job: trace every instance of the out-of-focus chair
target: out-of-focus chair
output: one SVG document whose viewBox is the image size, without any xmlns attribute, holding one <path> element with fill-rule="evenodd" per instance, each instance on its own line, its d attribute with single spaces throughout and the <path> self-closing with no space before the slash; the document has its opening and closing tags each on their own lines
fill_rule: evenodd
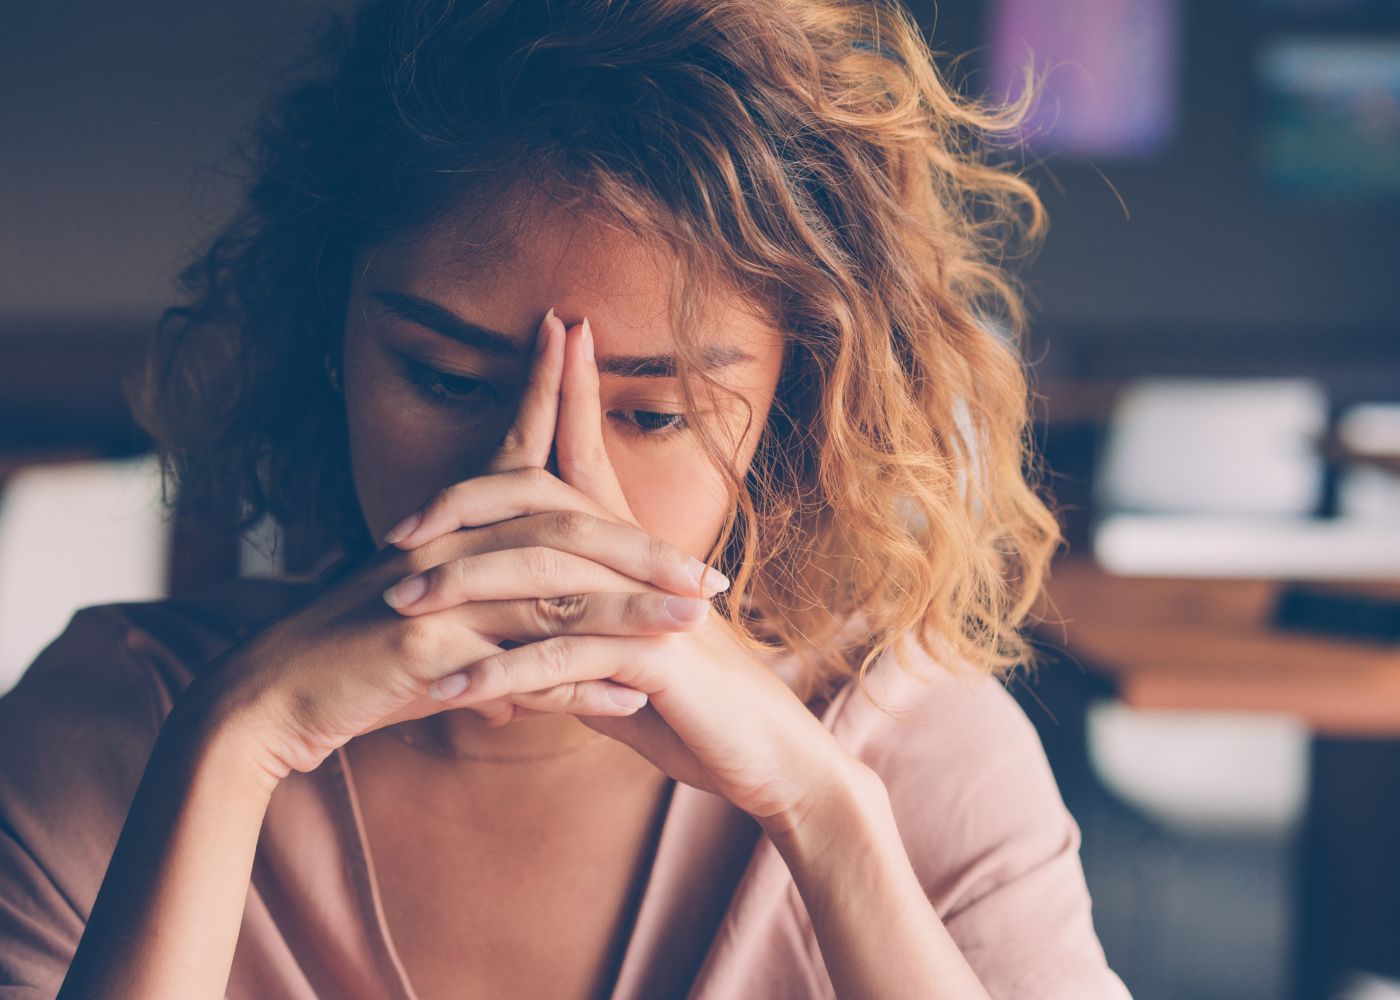
<svg viewBox="0 0 1400 1000">
<path fill-rule="evenodd" d="M 160 599 L 185 586 L 216 578 L 220 572 L 242 575 L 274 575 L 280 571 L 280 550 L 273 553 L 265 522 L 240 541 L 234 566 L 220 550 L 219 540 L 183 533 L 178 517 L 163 511 L 158 464 L 153 453 L 118 458 L 75 458 L 63 461 L 43 461 L 19 466 L 0 482 L 0 693 L 11 688 L 34 658 L 64 628 L 75 611 L 91 604 Z"/>
</svg>

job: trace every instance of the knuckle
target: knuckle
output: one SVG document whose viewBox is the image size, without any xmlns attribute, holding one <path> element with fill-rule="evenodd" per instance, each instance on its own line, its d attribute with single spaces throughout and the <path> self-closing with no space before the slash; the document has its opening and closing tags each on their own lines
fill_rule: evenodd
<svg viewBox="0 0 1400 1000">
<path fill-rule="evenodd" d="M 456 482 L 439 488 L 433 494 L 428 503 L 424 505 L 424 510 L 445 508 L 451 509 L 454 503 L 460 496 L 462 483 Z"/>
<path fill-rule="evenodd" d="M 665 621 L 666 615 L 661 603 L 666 597 L 651 594 L 647 592 L 632 592 L 623 599 L 622 616 L 624 625 L 640 625 L 652 622 L 659 618 Z"/>
<path fill-rule="evenodd" d="M 545 469 L 539 466 L 531 466 L 520 469 L 516 474 L 520 476 L 522 487 L 541 504 L 552 494 L 554 477 Z"/>
<path fill-rule="evenodd" d="M 663 539 L 648 535 L 646 546 L 647 561 L 658 573 L 677 561 L 679 551 L 672 545 Z"/>
<path fill-rule="evenodd" d="M 592 518 L 579 510 L 558 510 L 550 515 L 549 529 L 554 536 L 563 541 L 576 543 L 585 539 L 588 535 L 592 527 Z"/>
<path fill-rule="evenodd" d="M 505 433 L 499 447 L 501 453 L 516 453 L 524 446 L 524 435 L 518 423 L 512 423 Z"/>
<path fill-rule="evenodd" d="M 533 612 L 537 622 L 546 633 L 576 628 L 583 620 L 587 610 L 587 595 L 577 594 L 546 598 L 536 598 L 533 602 Z"/>
<path fill-rule="evenodd" d="M 430 570 L 433 565 L 428 555 L 424 552 L 424 547 L 420 546 L 403 554 L 402 561 L 407 568 L 407 572 L 420 573 Z"/>
<path fill-rule="evenodd" d="M 511 703 L 501 700 L 477 703 L 470 706 L 471 710 L 482 716 L 491 726 L 502 726 L 510 722 L 514 714 L 514 707 Z"/>
<path fill-rule="evenodd" d="M 519 550 L 521 562 L 528 576 L 535 585 L 548 584 L 558 580 L 562 576 L 564 567 L 561 553 L 557 550 L 546 546 L 528 546 Z"/>
<path fill-rule="evenodd" d="M 384 578 L 377 583 L 381 589 L 415 573 L 423 573 L 442 561 L 440 554 L 434 560 L 434 549 L 438 549 L 437 543 L 441 539 L 432 539 L 427 542 L 408 550 L 396 549 L 389 553 L 384 565 Z"/>
<path fill-rule="evenodd" d="M 605 694 L 606 685 L 595 681 L 590 682 L 573 682 L 560 686 L 565 689 L 564 693 L 566 710 L 573 711 L 590 710 L 601 704 L 611 705 Z"/>
<path fill-rule="evenodd" d="M 466 558 L 456 558 L 444 563 L 431 574 L 435 577 L 441 576 L 441 580 L 432 580 L 431 591 L 435 593 L 443 592 L 450 596 L 465 597 L 470 593 L 470 585 L 474 574 L 471 560 Z"/>
<path fill-rule="evenodd" d="M 428 666 L 439 662 L 443 653 L 442 631 L 426 617 L 404 618 L 392 630 L 390 640 L 391 653 L 397 658 L 408 663 L 411 668 L 421 665 Z"/>
<path fill-rule="evenodd" d="M 583 686 L 578 682 L 563 682 L 547 690 L 539 692 L 537 697 L 548 709 L 556 711 L 568 711 L 585 703 L 587 699 L 582 690 Z"/>
<path fill-rule="evenodd" d="M 449 505 L 456 505 L 473 486 L 471 479 L 461 479 L 447 485 L 439 490 L 437 496 L 439 501 Z"/>
<path fill-rule="evenodd" d="M 543 640 L 533 644 L 537 664 L 540 670 L 542 682 L 539 687 L 553 686 L 563 682 L 568 670 L 568 659 L 563 645 L 555 641 Z"/>
<path fill-rule="evenodd" d="M 488 656 L 477 661 L 471 668 L 471 689 L 482 692 L 499 692 L 505 690 L 505 674 L 499 659 L 493 656 Z"/>
</svg>

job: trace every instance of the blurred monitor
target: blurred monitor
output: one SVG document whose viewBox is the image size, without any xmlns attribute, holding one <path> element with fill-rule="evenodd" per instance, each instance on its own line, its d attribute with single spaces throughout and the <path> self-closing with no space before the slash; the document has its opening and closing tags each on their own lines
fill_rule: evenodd
<svg viewBox="0 0 1400 1000">
<path fill-rule="evenodd" d="M 1261 45 L 1256 63 L 1262 110 L 1255 143 L 1261 172 L 1270 188 L 1280 193 L 1357 200 L 1400 199 L 1400 37 L 1353 36 L 1292 34 L 1274 38 Z"/>
<path fill-rule="evenodd" d="M 1022 130 L 1027 145 L 1041 150 L 1064 149 L 1088 155 L 1116 158 L 1135 158 L 1155 154 L 1168 144 L 1175 131 L 1178 53 L 1178 12 L 1175 0 L 992 0 L 989 6 L 989 92 L 1015 98 L 1024 90 L 1024 70 L 1029 63 L 1044 80 L 1037 106 Z"/>
</svg>

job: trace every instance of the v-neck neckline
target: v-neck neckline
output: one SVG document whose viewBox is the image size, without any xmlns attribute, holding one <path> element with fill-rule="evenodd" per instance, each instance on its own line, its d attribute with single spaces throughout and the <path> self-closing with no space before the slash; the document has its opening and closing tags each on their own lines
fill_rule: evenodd
<svg viewBox="0 0 1400 1000">
<path fill-rule="evenodd" d="M 686 824 L 701 823 L 722 799 L 668 777 L 669 786 L 660 832 L 607 1000 L 645 1000 L 650 970 L 644 948 L 654 943 L 654 936 L 665 932 L 671 915 L 665 911 L 664 892 L 678 888 L 706 859 L 696 855 L 695 845 L 683 843 Z M 351 866 L 359 915 L 371 926 L 369 935 L 382 976 L 394 991 L 392 1000 L 419 1000 L 393 942 L 386 919 L 358 792 L 348 758 L 343 745 L 327 759 L 342 819 L 340 830 L 348 832 L 348 849 L 354 856 Z M 748 858 L 737 868 L 738 880 L 731 888 L 736 895 L 758 878 L 756 873 L 765 840 L 756 822 L 733 806 L 728 806 L 725 829 L 712 832 L 731 847 L 737 835 L 745 845 L 752 837 Z M 829 730 L 850 691 L 849 682 L 836 690 L 813 694 L 806 705 Z M 770 657 L 769 664 L 791 688 L 798 674 L 791 654 Z M 708 952 L 692 972 L 703 980 L 711 963 Z M 732 905 L 725 904 L 716 933 L 734 918 Z M 767 851 L 769 863 L 781 866 L 774 851 Z M 842 636 L 861 623 L 848 621 Z M 693 994 L 697 983 L 692 981 L 689 995 Z"/>
<path fill-rule="evenodd" d="M 338 792 L 337 803 L 342 811 L 341 829 L 349 833 L 349 845 L 353 860 L 351 867 L 360 915 L 371 928 L 370 936 L 381 973 L 394 990 L 393 1000 L 420 1000 L 394 943 L 386 917 L 356 780 L 344 747 L 339 747 L 332 755 L 334 784 Z M 632 977 L 639 930 L 645 930 L 647 920 L 656 904 L 657 874 L 673 847 L 678 800 L 687 797 L 677 779 L 667 777 L 664 795 L 665 806 L 651 861 L 645 877 L 640 897 L 634 909 L 622 955 L 616 963 L 608 1000 L 625 1000 L 620 991 Z"/>
</svg>

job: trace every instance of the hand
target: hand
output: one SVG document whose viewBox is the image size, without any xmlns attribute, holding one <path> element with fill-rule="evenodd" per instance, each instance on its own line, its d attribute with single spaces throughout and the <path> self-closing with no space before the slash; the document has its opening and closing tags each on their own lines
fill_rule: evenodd
<svg viewBox="0 0 1400 1000">
<path fill-rule="evenodd" d="M 275 781 L 294 770 L 310 771 L 351 738 L 389 724 L 427 716 L 454 707 L 427 695 L 430 683 L 503 648 L 494 641 L 503 636 L 536 634 L 577 612 L 577 595 L 602 590 L 609 596 L 589 600 L 588 613 L 577 620 L 595 631 L 658 632 L 695 626 L 666 614 L 667 594 L 698 593 L 689 556 L 631 526 L 611 522 L 593 532 L 577 530 L 601 508 L 544 471 L 563 361 L 564 325 L 551 314 L 542 326 L 555 334 L 532 368 L 526 403 L 490 467 L 496 472 L 453 486 L 438 495 L 489 505 L 496 523 L 475 531 L 455 531 L 406 552 L 389 545 L 303 605 L 267 624 L 225 652 L 193 697 L 209 696 L 215 723 L 231 725 L 252 740 L 252 752 Z M 490 580 L 493 600 L 426 613 L 418 604 L 409 618 L 385 604 L 384 589 L 413 572 L 445 573 L 452 566 L 459 581 Z M 618 684 L 602 679 L 568 686 L 567 709 L 576 714 L 628 714 L 638 707 L 613 700 Z M 485 714 L 498 717 L 535 703 L 558 711 L 559 695 L 515 691 L 507 701 L 478 700 Z M 544 456 L 537 465 L 517 465 L 537 453 L 544 427 Z"/>
<path fill-rule="evenodd" d="M 686 631 L 617 626 L 629 623 L 605 610 L 625 598 L 603 583 L 579 590 L 569 613 L 533 623 L 526 645 L 487 653 L 434 689 L 449 707 L 469 707 L 493 700 L 513 700 L 523 692 L 560 691 L 606 679 L 647 694 L 650 704 L 629 717 L 582 717 L 583 723 L 629 745 L 675 779 L 722 796 L 757 819 L 770 834 L 787 833 L 800 823 L 806 809 L 838 783 L 867 783 L 874 773 L 846 752 L 782 679 L 740 645 L 731 625 L 715 614 Z M 563 396 L 557 419 L 556 444 L 561 480 L 531 472 L 528 482 L 505 475 L 472 480 L 441 492 L 418 513 L 417 522 L 395 544 L 410 548 L 434 544 L 459 532 L 556 502 L 596 508 L 590 512 L 548 515 L 571 527 L 563 533 L 586 543 L 597 558 L 636 525 L 602 441 L 597 369 L 585 346 L 587 320 L 568 331 Z M 488 576 L 477 557 L 425 573 L 427 589 L 415 603 L 397 609 L 408 616 L 441 614 L 502 596 L 504 585 Z M 501 628 L 484 623 L 477 626 L 489 634 Z M 638 554 L 649 547 L 635 538 Z M 540 450 L 524 457 L 537 462 Z"/>
</svg>

